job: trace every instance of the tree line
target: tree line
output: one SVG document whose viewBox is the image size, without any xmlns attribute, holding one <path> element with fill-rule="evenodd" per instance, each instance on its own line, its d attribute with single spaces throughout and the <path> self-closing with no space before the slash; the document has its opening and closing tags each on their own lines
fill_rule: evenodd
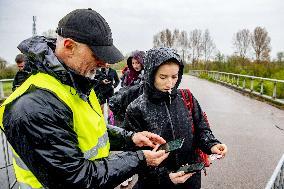
<svg viewBox="0 0 284 189">
<path fill-rule="evenodd" d="M 226 56 L 218 50 L 213 39 L 210 34 L 209 30 L 207 28 L 204 32 L 199 29 L 195 29 L 189 32 L 182 30 L 175 29 L 172 31 L 169 29 L 162 30 L 153 36 L 153 47 L 170 47 L 175 49 L 179 53 L 186 64 L 185 69 L 186 73 L 190 69 L 201 69 L 228 72 L 265 77 L 280 79 L 284 80 L 284 52 L 278 52 L 276 60 L 271 61 L 270 52 L 271 54 L 271 39 L 268 33 L 264 27 L 257 27 L 251 32 L 247 29 L 242 29 L 233 34 L 232 39 L 232 45 L 234 49 L 234 53 L 230 56 Z M 254 56 L 251 58 L 252 52 Z"/>
<path fill-rule="evenodd" d="M 170 29 L 166 29 L 159 32 L 153 36 L 153 47 L 170 47 L 176 49 L 179 54 L 181 54 L 183 59 L 187 62 L 194 64 L 200 62 L 207 62 L 211 60 L 217 59 L 222 54 L 217 48 L 212 37 L 211 36 L 209 31 L 207 28 L 204 32 L 199 29 L 195 29 L 189 32 L 189 33 L 183 30 L 181 31 L 175 28 L 172 32 Z M 234 49 L 234 56 L 238 56 L 242 58 L 246 58 L 249 59 L 249 53 L 253 52 L 254 56 L 254 60 L 258 62 L 265 61 L 270 61 L 271 44 L 270 43 L 271 39 L 268 33 L 264 27 L 260 27 L 258 26 L 251 32 L 247 29 L 240 30 L 234 34 L 232 38 L 232 42 Z M 277 52 L 277 61 L 284 61 L 284 52 Z"/>
</svg>

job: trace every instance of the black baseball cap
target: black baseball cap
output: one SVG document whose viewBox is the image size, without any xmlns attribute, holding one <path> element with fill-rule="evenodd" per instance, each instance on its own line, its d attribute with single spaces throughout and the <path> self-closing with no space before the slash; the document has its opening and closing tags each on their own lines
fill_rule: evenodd
<svg viewBox="0 0 284 189">
<path fill-rule="evenodd" d="M 113 44 L 113 42 L 111 30 L 108 24 L 102 16 L 98 13 L 90 8 L 86 9 L 77 9 L 69 13 L 60 20 L 56 32 L 59 35 L 66 38 L 70 38 L 78 42 L 83 43 L 89 46 L 97 57 L 105 62 L 113 64 L 118 62 L 124 59 L 123 55 L 121 53 Z"/>
</svg>

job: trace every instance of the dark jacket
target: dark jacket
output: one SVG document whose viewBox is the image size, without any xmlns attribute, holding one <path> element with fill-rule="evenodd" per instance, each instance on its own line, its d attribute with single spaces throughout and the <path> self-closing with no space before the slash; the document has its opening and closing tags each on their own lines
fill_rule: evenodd
<svg viewBox="0 0 284 189">
<path fill-rule="evenodd" d="M 194 150 L 198 147 L 208 154 L 210 154 L 210 148 L 214 145 L 220 142 L 216 139 L 207 125 L 201 109 L 197 100 L 193 96 L 193 114 L 190 113 L 185 105 L 181 95 L 177 89 L 182 77 L 183 65 L 178 55 L 171 50 L 166 48 L 149 50 L 145 60 L 145 81 L 143 94 L 141 95 L 128 106 L 125 119 L 125 128 L 134 131 L 140 131 L 147 130 L 161 136 L 167 141 L 171 141 L 175 139 L 184 138 L 184 143 L 181 149 L 175 151 L 170 153 L 169 158 L 162 162 L 159 168 L 153 168 L 143 173 L 139 174 L 139 180 L 136 187 L 141 188 L 201 188 L 201 176 L 199 172 L 195 174 L 183 184 L 175 185 L 171 182 L 168 176 L 170 172 L 175 171 L 182 165 L 194 163 L 198 161 L 198 157 Z M 178 63 L 180 67 L 178 81 L 171 94 L 159 91 L 154 86 L 154 75 L 160 65 L 167 60 L 171 60 Z M 194 136 L 191 128 L 193 122 L 195 126 L 195 133 Z"/>
<path fill-rule="evenodd" d="M 109 100 L 109 107 L 110 109 L 113 113 L 115 121 L 115 124 L 121 126 L 119 127 L 124 127 L 124 124 L 123 124 L 127 107 L 127 106 L 139 96 L 143 93 L 143 81 L 141 81 L 141 82 L 132 86 L 119 88 L 121 89 L 115 93 Z"/>
<path fill-rule="evenodd" d="M 13 91 L 18 87 L 28 78 L 29 74 L 30 73 L 24 70 L 21 71 L 18 71 L 15 76 L 13 82 L 12 87 L 12 91 Z"/>
<path fill-rule="evenodd" d="M 109 100 L 110 97 L 113 96 L 114 92 L 114 88 L 116 88 L 117 87 L 119 83 L 119 79 L 117 73 L 114 69 L 110 68 L 109 67 L 108 73 L 105 68 L 103 68 L 99 71 L 98 69 L 99 74 L 100 74 L 99 78 L 98 85 L 94 88 L 96 93 L 99 93 L 99 99 L 101 104 L 105 103 L 106 99 Z M 105 80 L 105 79 L 109 81 L 111 82 L 107 84 L 106 84 L 102 81 Z"/>
<path fill-rule="evenodd" d="M 19 98 L 12 103 L 8 104 L 4 114 L 3 123 L 7 138 L 13 148 L 32 172 L 43 185 L 44 187 L 52 189 L 74 188 L 78 189 L 101 188 L 114 188 L 114 187 L 140 170 L 141 172 L 146 166 L 145 159 L 142 151 L 121 153 L 97 160 L 93 161 L 84 158 L 83 154 L 78 147 L 78 142 L 76 134 L 73 129 L 73 118 L 72 113 L 68 106 L 58 98 L 53 92 L 31 86 L 29 90 Z M 37 36 L 23 41 L 18 47 L 22 53 L 26 54 L 31 64 L 32 73 L 42 72 L 50 74 L 65 84 L 74 87 L 82 99 L 87 101 L 89 93 L 93 86 L 93 81 L 77 74 L 73 71 L 67 68 L 54 54 L 55 40 Z M 108 133 L 110 138 L 111 148 L 125 146 L 124 144 L 133 145 L 131 139 L 132 133 L 116 127 L 108 128 Z M 116 139 L 116 146 L 112 145 L 112 139 Z"/>
</svg>

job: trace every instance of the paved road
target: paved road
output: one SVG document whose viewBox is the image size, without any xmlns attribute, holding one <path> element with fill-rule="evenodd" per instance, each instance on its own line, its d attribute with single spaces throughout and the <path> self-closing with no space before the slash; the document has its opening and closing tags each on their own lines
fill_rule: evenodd
<svg viewBox="0 0 284 189">
<path fill-rule="evenodd" d="M 201 106 L 208 116 L 213 132 L 217 138 L 228 145 L 229 151 L 225 159 L 214 161 L 210 168 L 207 169 L 208 175 L 202 177 L 202 189 L 260 189 L 264 188 L 282 155 L 284 152 L 284 111 L 276 108 L 263 102 L 258 101 L 227 88 L 218 84 L 213 83 L 190 76 L 185 76 L 181 84 L 180 88 L 190 88 L 194 96 L 198 99 Z"/>
<path fill-rule="evenodd" d="M 228 145 L 229 149 L 227 157 L 223 160 L 215 161 L 208 170 L 208 176 L 202 178 L 202 189 L 259 189 L 264 188 L 279 160 L 284 152 L 284 111 L 262 102 L 260 102 L 220 85 L 203 80 L 190 76 L 185 76 L 181 84 L 181 88 L 190 88 L 195 97 L 198 99 L 201 106 L 208 116 L 214 133 L 220 140 Z"/>
</svg>

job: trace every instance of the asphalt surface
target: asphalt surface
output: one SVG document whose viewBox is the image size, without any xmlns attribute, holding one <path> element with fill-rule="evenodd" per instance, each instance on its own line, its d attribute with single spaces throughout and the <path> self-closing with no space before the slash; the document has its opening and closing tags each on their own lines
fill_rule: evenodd
<svg viewBox="0 0 284 189">
<path fill-rule="evenodd" d="M 184 76 L 180 88 L 190 88 L 192 93 L 198 100 L 202 108 L 207 114 L 214 134 L 217 138 L 228 146 L 229 150 L 225 159 L 213 161 L 211 166 L 207 170 L 208 175 L 202 177 L 202 189 L 260 189 L 265 187 L 284 151 L 284 111 L 262 102 L 250 98 L 223 86 L 190 76 Z M 0 188 L 5 189 L 6 178 L 3 170 L 0 170 Z M 1 142 L 0 145 L 0 168 L 3 164 L 3 156 Z M 135 176 L 130 186 L 125 188 L 131 188 L 138 176 Z"/>
</svg>

